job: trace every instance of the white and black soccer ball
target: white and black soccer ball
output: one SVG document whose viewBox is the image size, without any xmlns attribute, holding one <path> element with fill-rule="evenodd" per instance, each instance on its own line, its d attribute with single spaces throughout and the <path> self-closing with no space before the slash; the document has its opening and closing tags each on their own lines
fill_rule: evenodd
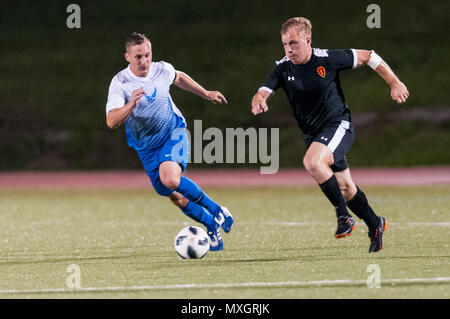
<svg viewBox="0 0 450 319">
<path fill-rule="evenodd" d="M 191 259 L 200 258 L 204 257 L 210 248 L 210 242 L 209 238 L 207 234 L 202 228 L 194 226 L 187 226 L 180 231 L 175 238 L 174 245 L 175 250 L 180 257 L 184 259 Z"/>
</svg>

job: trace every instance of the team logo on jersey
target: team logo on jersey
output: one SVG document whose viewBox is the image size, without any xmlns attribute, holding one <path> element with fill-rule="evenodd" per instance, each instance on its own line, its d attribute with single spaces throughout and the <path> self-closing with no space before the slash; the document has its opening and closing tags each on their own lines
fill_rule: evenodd
<svg viewBox="0 0 450 319">
<path fill-rule="evenodd" d="M 145 95 L 146 98 L 148 102 L 153 103 L 155 100 L 156 98 L 156 94 L 157 90 L 155 87 L 153 94 L 151 96 L 147 95 Z"/>
<path fill-rule="evenodd" d="M 317 66 L 317 72 L 321 77 L 325 78 L 326 72 L 325 68 L 323 66 L 319 66 L 318 68 Z"/>
</svg>

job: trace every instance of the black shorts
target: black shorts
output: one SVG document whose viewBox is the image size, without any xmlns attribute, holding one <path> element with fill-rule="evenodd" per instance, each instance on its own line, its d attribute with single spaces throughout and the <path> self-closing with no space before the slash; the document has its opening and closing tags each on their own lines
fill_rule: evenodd
<svg viewBox="0 0 450 319">
<path fill-rule="evenodd" d="M 308 149 L 312 142 L 318 142 L 323 144 L 329 148 L 333 154 L 334 160 L 334 164 L 330 166 L 334 173 L 335 172 L 339 172 L 348 168 L 346 157 L 346 153 L 350 150 L 354 140 L 354 129 L 352 123 L 348 121 L 343 120 L 341 121 L 332 123 L 326 126 L 321 132 L 314 136 L 305 137 L 305 141 Z"/>
</svg>

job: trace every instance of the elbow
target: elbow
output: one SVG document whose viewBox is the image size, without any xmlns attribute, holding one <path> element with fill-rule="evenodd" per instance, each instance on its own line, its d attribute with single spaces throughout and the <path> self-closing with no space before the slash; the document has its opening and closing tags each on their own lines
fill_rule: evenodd
<svg viewBox="0 0 450 319">
<path fill-rule="evenodd" d="M 369 61 L 370 61 L 371 55 L 372 50 L 366 50 L 362 51 L 360 56 L 359 57 L 361 65 L 368 65 Z"/>
<path fill-rule="evenodd" d="M 107 117 L 106 122 L 106 126 L 107 124 L 108 128 L 113 129 L 117 128 L 117 124 L 112 121 L 111 120 L 111 119 Z"/>
<path fill-rule="evenodd" d="M 369 51 L 367 63 L 366 64 L 374 70 L 376 70 L 379 65 L 382 64 L 383 60 L 374 50 L 370 50 L 372 51 Z"/>
</svg>

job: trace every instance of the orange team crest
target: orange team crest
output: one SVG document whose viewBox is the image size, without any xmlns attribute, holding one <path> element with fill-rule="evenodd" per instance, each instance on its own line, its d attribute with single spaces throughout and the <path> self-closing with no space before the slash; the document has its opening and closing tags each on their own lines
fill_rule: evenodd
<svg viewBox="0 0 450 319">
<path fill-rule="evenodd" d="M 325 68 L 323 66 L 319 66 L 318 68 L 317 66 L 317 72 L 321 77 L 325 78 L 326 72 Z"/>
</svg>

